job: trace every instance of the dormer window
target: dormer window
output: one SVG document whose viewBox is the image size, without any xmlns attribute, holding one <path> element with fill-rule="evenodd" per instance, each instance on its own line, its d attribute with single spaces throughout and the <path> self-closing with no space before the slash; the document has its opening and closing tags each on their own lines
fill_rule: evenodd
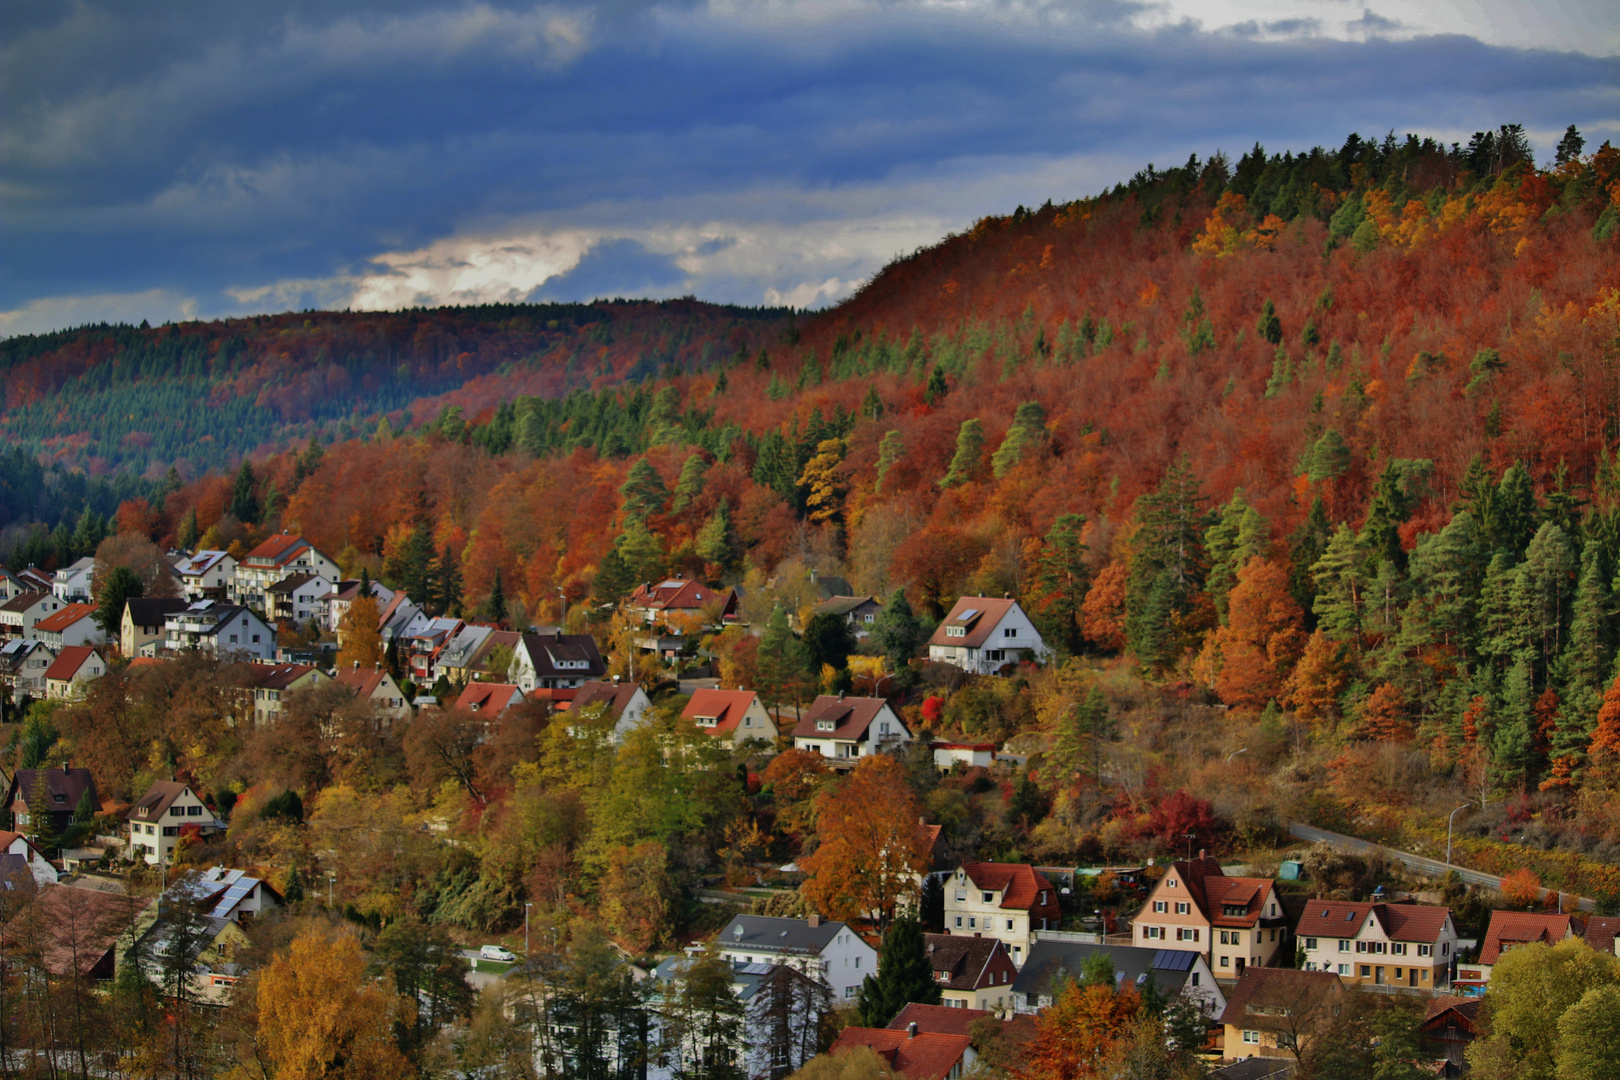
<svg viewBox="0 0 1620 1080">
<path fill-rule="evenodd" d="M 817 731 L 830 732 L 836 728 L 834 722 L 830 720 L 819 720 L 816 725 Z"/>
<path fill-rule="evenodd" d="M 965 628 L 957 626 L 946 627 L 946 637 L 960 638 L 965 637 Z"/>
</svg>

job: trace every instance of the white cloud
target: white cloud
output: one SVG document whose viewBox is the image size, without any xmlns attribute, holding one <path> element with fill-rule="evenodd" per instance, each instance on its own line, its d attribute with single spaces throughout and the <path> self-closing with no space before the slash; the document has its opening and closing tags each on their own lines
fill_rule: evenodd
<svg viewBox="0 0 1620 1080">
<path fill-rule="evenodd" d="M 152 323 L 189 320 L 197 317 L 198 305 L 196 298 L 171 290 L 157 288 L 133 293 L 116 293 L 38 298 L 19 308 L 0 312 L 0 337 L 40 333 L 93 323 L 136 323 L 144 319 Z"/>
</svg>

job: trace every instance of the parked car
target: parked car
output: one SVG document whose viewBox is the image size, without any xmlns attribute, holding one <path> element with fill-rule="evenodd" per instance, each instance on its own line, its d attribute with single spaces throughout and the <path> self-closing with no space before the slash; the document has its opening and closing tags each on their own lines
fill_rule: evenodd
<svg viewBox="0 0 1620 1080">
<path fill-rule="evenodd" d="M 483 945 L 480 950 L 481 959 L 506 963 L 514 963 L 517 957 L 508 949 L 499 945 Z"/>
</svg>

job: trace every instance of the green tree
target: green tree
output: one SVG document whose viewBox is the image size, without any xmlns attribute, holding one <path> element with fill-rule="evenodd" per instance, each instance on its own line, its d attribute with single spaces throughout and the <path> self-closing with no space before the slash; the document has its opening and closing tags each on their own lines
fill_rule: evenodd
<svg viewBox="0 0 1620 1080">
<path fill-rule="evenodd" d="M 1283 330 L 1272 300 L 1268 298 L 1264 302 L 1262 311 L 1257 322 L 1256 331 L 1259 337 L 1274 346 L 1281 346 L 1283 338 Z"/>
<path fill-rule="evenodd" d="M 732 531 L 729 505 L 722 499 L 695 537 L 694 551 L 705 563 L 724 568 L 733 563 L 734 537 Z"/>
<path fill-rule="evenodd" d="M 144 596 L 145 586 L 140 576 L 127 566 L 115 566 L 106 576 L 98 596 L 98 606 L 93 616 L 97 625 L 109 639 L 116 640 L 119 634 L 126 601 Z"/>
<path fill-rule="evenodd" d="M 880 443 L 876 467 L 875 490 L 881 491 L 884 480 L 891 468 L 904 454 L 905 449 L 903 437 L 898 430 L 889 430 L 883 437 Z"/>
<path fill-rule="evenodd" d="M 252 524 L 258 522 L 260 517 L 260 507 L 256 492 L 256 479 L 250 462 L 244 459 L 235 477 L 226 509 L 228 513 L 240 521 Z"/>
<path fill-rule="evenodd" d="M 1350 643 L 1359 651 L 1366 605 L 1369 574 L 1366 556 L 1354 532 L 1342 522 L 1335 531 L 1323 555 L 1311 569 L 1316 591 L 1313 609 L 1320 628 L 1331 640 Z"/>
<path fill-rule="evenodd" d="M 1045 428 L 1046 416 L 1044 408 L 1036 401 L 1021 403 L 1016 410 L 1014 421 L 1001 444 L 991 457 L 992 474 L 999 479 L 1020 462 L 1030 452 L 1045 442 L 1047 433 Z"/>
<path fill-rule="evenodd" d="M 194 551 L 199 537 L 198 524 L 195 507 L 190 507 L 183 518 L 177 533 L 176 541 L 180 549 L 187 552 Z"/>
<path fill-rule="evenodd" d="M 1589 988 L 1558 1020 L 1558 1039 L 1554 1051 L 1557 1080 L 1612 1080 L 1620 1075 L 1620 987 L 1606 985 Z"/>
<path fill-rule="evenodd" d="M 1313 444 L 1309 455 L 1308 476 L 1312 483 L 1321 483 L 1333 480 L 1347 472 L 1353 462 L 1353 453 L 1337 430 L 1329 428 Z"/>
<path fill-rule="evenodd" d="M 1307 630 L 1315 629 L 1314 603 L 1316 591 L 1311 569 L 1325 552 L 1333 532 L 1322 497 L 1314 496 L 1305 520 L 1289 538 L 1290 567 L 1289 578 L 1289 593 L 1306 614 Z"/>
<path fill-rule="evenodd" d="M 1551 946 L 1538 943 L 1520 946 L 1503 954 L 1491 974 L 1491 984 L 1487 1002 L 1491 1033 L 1468 1047 L 1468 1059 L 1478 1080 L 1558 1080 L 1560 1020 L 1593 989 L 1620 987 L 1620 959 L 1594 950 L 1581 938 L 1570 938 Z M 1579 1028 L 1586 1014 L 1584 1009 L 1570 1025 Z"/>
<path fill-rule="evenodd" d="M 1166 671 L 1203 628 L 1195 610 L 1205 579 L 1207 562 L 1202 538 L 1209 524 L 1197 478 L 1184 455 L 1171 466 L 1157 490 L 1138 499 L 1136 510 L 1138 546 L 1131 561 L 1126 593 L 1126 640 L 1131 652 L 1144 667 Z"/>
<path fill-rule="evenodd" d="M 779 705 L 784 701 L 802 702 L 812 684 L 808 655 L 803 644 L 792 632 L 784 609 L 778 605 L 772 612 L 758 646 L 756 665 L 759 695 L 763 705 L 780 713 Z"/>
<path fill-rule="evenodd" d="M 922 627 L 902 590 L 896 589 L 874 623 L 870 636 L 873 643 L 881 650 L 898 686 L 904 687 L 912 685 L 916 677 L 910 663 L 924 640 Z"/>
<path fill-rule="evenodd" d="M 619 490 L 623 503 L 624 512 L 627 520 L 642 520 L 661 511 L 670 496 L 661 476 L 644 456 L 631 466 L 626 480 Z"/>
<path fill-rule="evenodd" d="M 857 647 L 858 643 L 846 616 L 821 611 L 813 616 L 806 625 L 802 640 L 807 654 L 807 663 L 812 671 L 820 671 L 822 665 L 829 665 L 835 669 L 842 669 L 848 667 L 848 657 Z"/>
<path fill-rule="evenodd" d="M 437 586 L 436 601 L 438 610 L 448 615 L 459 615 L 462 603 L 463 583 L 459 563 L 451 546 L 446 544 L 440 554 L 436 567 Z"/>
<path fill-rule="evenodd" d="M 958 434 L 955 452 L 946 474 L 939 482 L 939 486 L 947 489 L 960 486 L 973 480 L 982 466 L 984 439 L 982 422 L 976 418 L 970 418 L 962 423 Z"/>
<path fill-rule="evenodd" d="M 671 509 L 675 514 L 688 508 L 702 493 L 709 464 L 701 454 L 694 453 L 685 460 L 676 484 Z"/>
<path fill-rule="evenodd" d="M 1204 534 L 1209 563 L 1207 589 L 1222 625 L 1227 623 L 1228 594 L 1236 583 L 1238 572 L 1255 556 L 1265 554 L 1269 538 L 1269 525 L 1256 508 L 1246 502 L 1242 489 L 1237 489 L 1217 520 Z"/>
<path fill-rule="evenodd" d="M 936 364 L 933 368 L 925 389 L 924 398 L 926 404 L 932 406 L 949 393 L 949 389 L 943 369 L 940 365 Z"/>
<path fill-rule="evenodd" d="M 491 590 L 485 600 L 483 607 L 483 613 L 486 619 L 498 625 L 504 624 L 506 617 L 506 601 L 500 568 L 497 566 L 494 573 Z M 609 552 L 615 556 L 617 552 Z M 600 572 L 597 579 L 600 580 Z"/>
<path fill-rule="evenodd" d="M 1081 539 L 1086 519 L 1079 514 L 1065 514 L 1058 517 L 1044 539 L 1035 561 L 1033 579 L 1032 613 L 1044 640 L 1068 655 L 1077 655 L 1083 647 L 1082 608 L 1090 586 L 1091 574 L 1086 558 L 1088 547 Z"/>
<path fill-rule="evenodd" d="M 674 1080 L 747 1080 L 742 1058 L 744 1004 L 732 990 L 733 969 L 712 944 L 703 952 L 686 960 L 679 968 L 674 982 L 665 989 L 662 1013 L 664 1019 L 663 1050 L 671 1061 Z"/>
<path fill-rule="evenodd" d="M 941 992 L 933 972 L 920 922 L 914 916 L 902 915 L 892 922 L 882 940 L 877 973 L 866 977 L 857 993 L 856 1006 L 863 1026 L 884 1027 L 909 1003 L 936 1005 L 941 1002 Z"/>
<path fill-rule="evenodd" d="M 413 915 L 392 921 L 377 937 L 371 949 L 377 970 L 391 973 L 398 992 L 417 1003 L 417 1015 L 403 1038 L 401 1049 L 413 1060 L 417 1060 L 441 1027 L 470 1014 L 475 994 L 465 978 L 466 962 L 444 926 L 426 924 Z"/>
<path fill-rule="evenodd" d="M 648 527 L 643 519 L 634 517 L 628 520 L 625 530 L 617 544 L 617 549 L 629 578 L 630 590 L 637 585 L 661 579 L 667 565 L 667 558 L 658 537 Z"/>
</svg>

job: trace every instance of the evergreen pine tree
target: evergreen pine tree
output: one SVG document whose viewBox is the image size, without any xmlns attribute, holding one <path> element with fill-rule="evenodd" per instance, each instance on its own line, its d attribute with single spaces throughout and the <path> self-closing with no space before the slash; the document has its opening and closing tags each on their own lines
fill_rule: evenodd
<svg viewBox="0 0 1620 1080">
<path fill-rule="evenodd" d="M 462 603 L 463 583 L 459 563 L 451 546 L 447 543 L 442 550 L 436 566 L 437 588 L 437 604 L 440 611 L 449 615 L 459 615 Z"/>
<path fill-rule="evenodd" d="M 904 441 L 899 430 L 890 430 L 885 433 L 880 443 L 876 468 L 875 489 L 880 493 L 886 476 L 892 467 L 904 455 Z"/>
<path fill-rule="evenodd" d="M 1306 615 L 1306 630 L 1315 629 L 1315 617 L 1313 609 L 1316 591 L 1311 569 L 1325 552 L 1333 533 L 1322 498 L 1318 495 L 1314 497 L 1306 518 L 1289 538 L 1290 564 L 1289 593 Z"/>
<path fill-rule="evenodd" d="M 625 482 L 620 489 L 626 519 L 644 519 L 650 515 L 660 512 L 668 499 L 668 491 L 661 477 L 649 461 L 644 456 L 631 466 Z"/>
<path fill-rule="evenodd" d="M 127 566 L 114 566 L 107 575 L 97 597 L 98 606 L 92 618 L 109 639 L 117 639 L 121 625 L 127 600 L 144 596 L 145 585 L 139 576 Z"/>
<path fill-rule="evenodd" d="M 962 423 L 958 434 L 955 453 L 946 474 L 939 482 L 939 486 L 947 489 L 963 485 L 973 479 L 981 467 L 984 439 L 982 422 L 976 418 L 970 418 Z"/>
<path fill-rule="evenodd" d="M 257 524 L 260 517 L 260 506 L 256 492 L 256 478 L 250 462 L 244 459 L 235 477 L 226 510 L 233 516 L 244 523 Z"/>
<path fill-rule="evenodd" d="M 1046 416 L 1044 408 L 1037 402 L 1032 401 L 1018 405 L 1014 421 L 1002 443 L 991 457 L 992 473 L 998 479 L 1002 477 L 1022 460 L 1032 450 L 1045 441 L 1047 433 L 1045 428 Z"/>
<path fill-rule="evenodd" d="M 1264 303 L 1262 311 L 1257 324 L 1257 335 L 1274 346 L 1281 345 L 1283 338 L 1283 330 L 1273 302 L 1269 297 Z"/>
<path fill-rule="evenodd" d="M 494 572 L 491 590 L 485 601 L 484 612 L 486 618 L 497 625 L 504 625 L 507 616 L 506 603 L 501 571 L 498 566 Z M 616 551 L 611 553 L 616 556 Z"/>
<path fill-rule="evenodd" d="M 941 1002 L 941 992 L 928 957 L 921 923 L 912 916 L 901 916 L 892 923 L 883 937 L 876 975 L 867 976 L 857 994 L 856 1005 L 862 1025 L 877 1028 L 885 1027 L 908 1003 L 935 1005 Z"/>
<path fill-rule="evenodd" d="M 910 663 L 923 639 L 921 627 L 902 589 L 896 589 L 881 613 L 875 619 L 871 633 L 871 640 L 882 652 L 896 685 L 902 688 L 912 686 L 916 677 Z"/>
<path fill-rule="evenodd" d="M 949 389 L 942 366 L 936 364 L 933 368 L 924 392 L 924 400 L 927 405 L 932 406 L 949 393 Z"/>
<path fill-rule="evenodd" d="M 304 899 L 304 888 L 302 876 L 295 862 L 290 869 L 282 892 L 283 898 L 289 905 L 297 904 Z"/>
<path fill-rule="evenodd" d="M 1083 645 L 1081 626 L 1081 610 L 1090 582 L 1090 568 L 1085 558 L 1088 548 L 1081 538 L 1085 517 L 1075 514 L 1059 515 L 1045 538 L 1034 567 L 1034 585 L 1037 598 L 1033 606 L 1043 639 L 1070 655 L 1079 654 Z"/>
<path fill-rule="evenodd" d="M 1205 542 L 1209 563 L 1207 590 L 1222 624 L 1226 624 L 1228 595 L 1236 581 L 1238 572 L 1255 556 L 1264 554 L 1269 538 L 1269 526 L 1258 510 L 1246 502 L 1242 489 L 1236 489 L 1229 503 L 1222 510 L 1219 520 L 1205 532 Z"/>
<path fill-rule="evenodd" d="M 1184 456 L 1171 466 L 1157 490 L 1139 499 L 1136 508 L 1138 550 L 1132 558 L 1126 593 L 1126 636 L 1129 649 L 1142 665 L 1164 671 L 1202 628 L 1190 617 L 1205 583 L 1207 567 L 1203 538 L 1209 524 L 1198 482 Z"/>
<path fill-rule="evenodd" d="M 695 540 L 694 551 L 707 564 L 723 568 L 727 567 L 733 560 L 733 539 L 729 507 L 723 499 L 700 530 Z"/>
<path fill-rule="evenodd" d="M 188 553 L 194 551 L 199 537 L 197 517 L 195 507 L 188 509 L 177 532 L 176 540 L 180 549 Z"/>
<path fill-rule="evenodd" d="M 709 466 L 702 454 L 694 453 L 685 460 L 675 488 L 673 501 L 670 508 L 673 513 L 678 513 L 690 506 L 703 490 L 705 479 Z"/>
<path fill-rule="evenodd" d="M 1319 627 L 1331 640 L 1350 643 L 1359 651 L 1367 597 L 1368 575 L 1365 555 L 1354 532 L 1342 522 L 1335 531 L 1323 555 L 1311 569 L 1316 592 L 1313 608 Z"/>
<path fill-rule="evenodd" d="M 806 690 L 810 674 L 806 649 L 789 627 L 785 610 L 777 605 L 769 618 L 758 646 L 756 667 L 759 695 L 764 706 L 778 711 L 784 701 L 793 701 L 796 705 Z"/>
</svg>

